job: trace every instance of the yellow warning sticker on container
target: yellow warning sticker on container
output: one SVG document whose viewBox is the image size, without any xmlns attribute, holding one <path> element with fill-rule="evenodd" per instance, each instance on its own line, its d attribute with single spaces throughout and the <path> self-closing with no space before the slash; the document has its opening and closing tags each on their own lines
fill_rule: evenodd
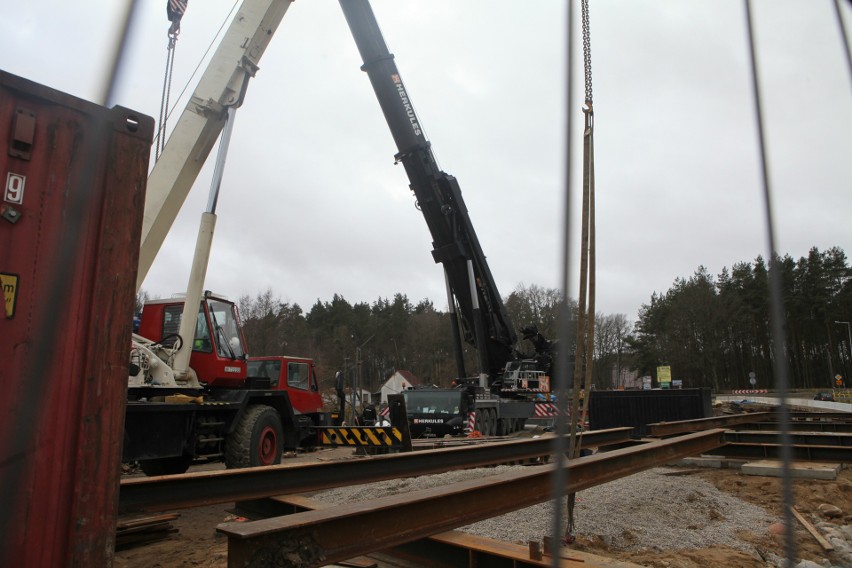
<svg viewBox="0 0 852 568">
<path fill-rule="evenodd" d="M 12 318 L 15 313 L 19 277 L 17 275 L 6 273 L 0 273 L 0 286 L 2 286 L 5 308 L 5 318 Z"/>
</svg>

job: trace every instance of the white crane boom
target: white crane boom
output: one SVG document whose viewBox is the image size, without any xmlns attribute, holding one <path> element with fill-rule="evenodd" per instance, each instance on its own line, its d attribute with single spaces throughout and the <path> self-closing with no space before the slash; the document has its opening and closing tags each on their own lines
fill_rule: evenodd
<svg viewBox="0 0 852 568">
<path fill-rule="evenodd" d="M 226 122 L 228 106 L 239 106 L 250 78 L 255 75 L 260 59 L 293 0 L 244 0 L 207 67 L 189 102 L 180 117 L 160 157 L 148 178 L 137 284 L 139 290 L 177 215 Z"/>
</svg>

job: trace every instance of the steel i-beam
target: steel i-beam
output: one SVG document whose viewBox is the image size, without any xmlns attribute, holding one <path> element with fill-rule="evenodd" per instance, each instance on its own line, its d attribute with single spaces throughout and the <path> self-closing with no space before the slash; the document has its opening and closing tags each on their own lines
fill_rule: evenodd
<svg viewBox="0 0 852 568">
<path fill-rule="evenodd" d="M 778 418 L 776 412 L 757 412 L 755 413 L 747 413 L 680 421 L 664 422 L 648 424 L 650 436 L 661 437 L 699 431 L 716 428 L 723 428 L 741 424 L 754 423 Z"/>
<path fill-rule="evenodd" d="M 273 565 L 309 567 L 320 566 L 391 547 L 549 500 L 552 494 L 551 482 L 555 466 L 551 464 L 528 471 L 511 472 L 406 494 L 380 497 L 368 502 L 349 503 L 326 509 L 255 521 L 220 525 L 218 530 L 229 537 L 229 567 L 256 567 Z M 717 429 L 594 455 L 569 461 L 565 492 L 572 493 L 684 457 L 702 454 L 723 445 L 724 430 Z"/>
<path fill-rule="evenodd" d="M 134 478 L 122 480 L 119 499 L 119 512 L 155 512 L 260 498 L 289 493 L 298 493 L 409 476 L 437 473 L 460 469 L 524 460 L 548 455 L 552 452 L 553 436 L 544 436 L 540 438 L 490 443 L 471 446 L 385 455 L 342 461 L 201 472 L 148 478 Z M 594 447 L 624 443 L 630 439 L 631 427 L 584 432 L 581 437 L 581 447 Z"/>
</svg>

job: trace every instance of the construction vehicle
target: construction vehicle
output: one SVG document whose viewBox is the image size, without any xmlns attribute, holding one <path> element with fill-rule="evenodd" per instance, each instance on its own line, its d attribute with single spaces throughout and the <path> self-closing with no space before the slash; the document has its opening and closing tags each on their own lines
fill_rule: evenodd
<svg viewBox="0 0 852 568">
<path fill-rule="evenodd" d="M 215 225 L 215 208 L 234 118 L 260 57 L 290 4 L 271 0 L 245 0 L 221 43 L 149 177 L 137 285 L 141 285 L 203 162 L 221 129 L 222 135 L 207 211 L 203 214 L 187 291 L 184 299 L 151 303 L 143 309 L 138 335 L 134 335 L 125 431 L 124 460 L 137 460 L 147 474 L 180 473 L 196 460 L 223 459 L 229 467 L 269 465 L 279 461 L 282 450 L 311 439 L 310 427 L 330 425 L 332 416 L 317 412 L 305 413 L 294 407 L 286 381 L 274 388 L 248 373 L 246 349 L 234 303 L 202 289 Z M 514 360 L 517 338 L 481 249 L 455 178 L 439 170 L 367 0 L 341 0 L 341 5 L 398 148 L 397 161 L 402 162 L 411 181 L 411 187 L 433 237 L 433 258 L 444 266 L 452 319 L 458 377 L 465 377 L 461 337 L 478 348 L 480 368 L 478 384 L 468 386 L 476 403 L 466 405 L 466 417 L 478 414 L 486 430 L 511 430 L 535 414 L 534 391 L 527 382 L 511 382 L 510 397 L 501 393 L 506 364 Z"/>
<path fill-rule="evenodd" d="M 265 356 L 263 357 L 249 357 L 247 364 L 247 375 L 253 379 L 264 381 L 269 378 L 269 388 L 279 390 L 286 390 L 294 410 L 300 415 L 310 418 L 312 424 L 318 425 L 327 423 L 328 418 L 327 413 L 323 410 L 324 402 L 319 389 L 319 383 L 314 360 L 309 358 L 290 356 Z"/>
<path fill-rule="evenodd" d="M 313 364 L 309 359 L 267 358 L 250 360 L 234 303 L 203 288 L 216 219 L 215 210 L 234 118 L 261 57 L 291 2 L 278 0 L 245 0 L 219 45 L 148 178 L 137 284 L 138 290 L 220 132 L 221 138 L 207 209 L 203 213 L 185 297 L 147 302 L 142 311 L 138 334 L 133 335 L 124 434 L 123 461 L 137 461 L 147 475 L 182 473 L 195 461 L 223 460 L 228 467 L 271 465 L 279 461 L 283 450 L 315 443 L 314 426 L 330 425 L 331 413 L 323 413 Z M 278 376 L 266 372 L 264 366 L 278 367 Z M 299 373 L 299 385 L 292 383 L 290 372 Z"/>
<path fill-rule="evenodd" d="M 553 345 L 533 328 L 524 328 L 524 339 L 530 339 L 537 351 L 531 355 L 517 352 L 518 340 L 476 234 L 456 178 L 440 170 L 408 92 L 385 42 L 368 0 L 339 0 L 364 64 L 361 69 L 367 73 L 398 150 L 394 162 L 403 164 L 418 208 L 424 216 L 433 240 L 432 257 L 444 267 L 458 381 L 460 389 L 405 391 L 412 437 L 434 434 L 439 431 L 454 434 L 473 428 L 492 434 L 511 432 L 523 427 L 525 421 L 539 415 L 551 415 L 557 411 L 549 396 Z M 470 379 L 465 370 L 462 340 L 477 348 L 480 370 L 477 377 Z M 416 408 L 433 410 L 438 401 L 443 410 L 440 414 L 422 415 Z"/>
<path fill-rule="evenodd" d="M 276 464 L 284 449 L 313 446 L 316 442 L 315 426 L 329 426 L 331 415 L 324 412 L 314 364 L 310 359 L 284 356 L 248 358 L 244 348 L 245 343 L 233 303 L 213 293 L 205 292 L 196 319 L 190 369 L 196 381 L 204 381 L 204 388 L 174 387 L 174 367 L 168 363 L 181 346 L 181 335 L 177 333 L 185 304 L 182 299 L 153 300 L 146 303 L 140 320 L 139 335 L 149 340 L 143 344 L 136 338 L 131 353 L 131 369 L 123 451 L 123 461 L 138 461 L 145 474 L 156 475 L 184 472 L 195 460 L 223 460 L 231 468 Z M 149 356 L 153 346 L 157 351 L 157 358 Z"/>
</svg>

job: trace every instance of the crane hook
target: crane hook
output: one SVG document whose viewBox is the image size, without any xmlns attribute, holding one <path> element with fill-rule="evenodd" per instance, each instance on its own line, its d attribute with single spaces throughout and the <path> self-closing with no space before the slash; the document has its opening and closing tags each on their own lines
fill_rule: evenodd
<svg viewBox="0 0 852 568">
<path fill-rule="evenodd" d="M 180 21 L 187 8 L 188 0 L 167 0 L 167 13 L 168 19 L 172 22 L 168 32 L 170 37 L 177 36 L 180 31 Z"/>
</svg>

